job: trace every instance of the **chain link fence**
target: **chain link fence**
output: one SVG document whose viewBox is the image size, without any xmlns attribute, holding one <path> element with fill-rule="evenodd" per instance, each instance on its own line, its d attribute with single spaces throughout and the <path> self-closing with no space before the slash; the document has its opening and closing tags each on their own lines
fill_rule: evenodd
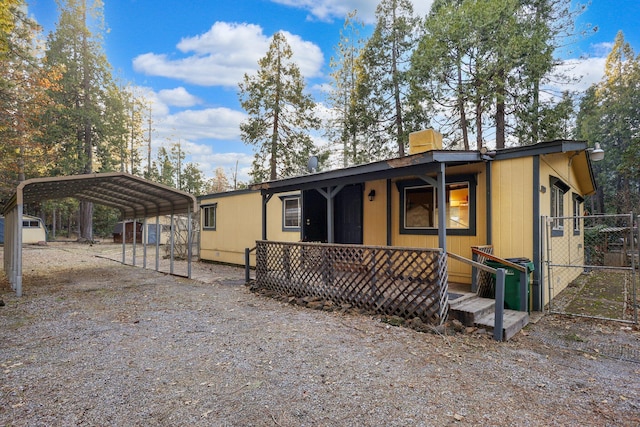
<svg viewBox="0 0 640 427">
<path fill-rule="evenodd" d="M 638 323 L 638 301 L 637 287 L 639 258 L 638 245 L 638 228 L 633 214 L 626 215 L 599 215 L 543 218 L 544 229 L 543 262 L 549 296 L 548 312 L 634 323 Z"/>
</svg>

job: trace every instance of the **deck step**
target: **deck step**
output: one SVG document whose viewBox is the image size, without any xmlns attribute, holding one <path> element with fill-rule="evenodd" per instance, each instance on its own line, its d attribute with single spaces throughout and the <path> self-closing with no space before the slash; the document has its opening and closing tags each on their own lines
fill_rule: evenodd
<svg viewBox="0 0 640 427">
<path fill-rule="evenodd" d="M 493 332 L 495 323 L 495 300 L 486 298 L 481 298 L 474 295 L 469 297 L 459 298 L 451 301 L 449 305 L 449 316 L 460 321 L 467 326 L 474 326 L 486 329 Z M 503 334 L 504 340 L 508 340 L 529 323 L 529 319 L 528 313 L 524 312 L 505 309 L 503 321 Z"/>
<path fill-rule="evenodd" d="M 489 314 L 494 311 L 495 300 L 486 298 L 481 298 L 474 295 L 474 296 L 458 300 L 454 300 L 450 302 L 450 306 L 449 315 L 463 323 L 466 326 L 475 326 L 476 320 Z"/>
<path fill-rule="evenodd" d="M 528 312 L 524 312 L 505 309 L 504 311 L 503 326 L 503 336 L 505 341 L 508 340 L 528 324 L 529 320 Z M 476 321 L 476 326 L 485 328 L 490 331 L 494 331 L 495 319 L 495 311 L 482 317 Z"/>
</svg>

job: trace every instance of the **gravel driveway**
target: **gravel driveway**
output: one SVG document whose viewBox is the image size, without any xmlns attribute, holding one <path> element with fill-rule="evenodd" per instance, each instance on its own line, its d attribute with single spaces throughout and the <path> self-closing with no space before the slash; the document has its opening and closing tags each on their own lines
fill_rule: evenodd
<svg viewBox="0 0 640 427">
<path fill-rule="evenodd" d="M 95 256 L 96 247 L 59 243 L 30 247 L 24 249 L 24 297 L 16 298 L 5 281 L 0 289 L 0 297 L 6 304 L 0 308 L 0 426 L 399 426 L 490 425 L 640 426 L 640 331 L 628 325 L 552 316 L 546 316 L 505 343 L 494 342 L 485 334 L 436 335 L 393 326 L 371 316 L 309 310 L 254 294 L 237 282 L 245 276 L 241 268 L 194 263 L 194 281 L 128 266 Z"/>
</svg>

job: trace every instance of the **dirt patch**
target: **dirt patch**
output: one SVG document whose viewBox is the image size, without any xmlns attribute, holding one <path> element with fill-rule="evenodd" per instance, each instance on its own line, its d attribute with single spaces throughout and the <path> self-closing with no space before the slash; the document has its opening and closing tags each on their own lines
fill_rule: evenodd
<svg viewBox="0 0 640 427">
<path fill-rule="evenodd" d="M 603 354 L 604 346 L 624 348 L 630 355 L 640 347 L 640 332 L 630 325 L 549 315 L 505 343 L 494 342 L 485 334 L 432 334 L 396 326 L 378 317 L 347 312 L 313 310 L 255 294 L 239 283 L 245 273 L 241 268 L 195 263 L 194 281 L 128 266 L 93 256 L 87 246 L 48 246 L 24 251 L 24 296 L 17 299 L 5 283 L 0 294 L 6 305 L 0 308 L 0 371 L 0 424 L 19 426 L 48 425 L 171 425 L 336 426 L 529 425 L 634 426 L 640 423 L 640 361 Z"/>
</svg>

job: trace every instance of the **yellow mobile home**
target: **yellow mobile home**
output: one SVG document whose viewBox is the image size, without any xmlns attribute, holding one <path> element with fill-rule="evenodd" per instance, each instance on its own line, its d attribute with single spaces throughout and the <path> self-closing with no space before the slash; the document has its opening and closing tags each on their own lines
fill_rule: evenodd
<svg viewBox="0 0 640 427">
<path fill-rule="evenodd" d="M 301 240 L 301 203 L 299 191 L 287 192 L 281 194 L 268 200 L 263 199 L 259 191 L 253 190 L 240 190 L 228 192 L 211 194 L 199 197 L 201 216 L 200 259 L 210 261 L 244 265 L 245 249 L 254 247 L 256 241 L 261 239 L 267 232 L 270 239 L 281 241 L 294 242 Z M 262 221 L 262 213 L 264 208 L 268 213 L 269 223 L 263 226 Z M 255 254 L 251 253 L 251 265 L 255 267 Z"/>
<path fill-rule="evenodd" d="M 472 259 L 472 247 L 491 245 L 495 255 L 501 258 L 527 258 L 533 262 L 534 268 L 531 284 L 532 310 L 541 310 L 549 300 L 543 285 L 541 220 L 546 216 L 581 215 L 584 196 L 595 193 L 595 185 L 587 143 L 580 141 L 560 140 L 492 151 L 465 151 L 443 150 L 437 132 L 425 131 L 412 134 L 410 139 L 411 155 L 353 167 L 257 184 L 252 188 L 261 192 L 263 200 L 273 200 L 273 196 L 299 191 L 301 199 L 301 226 L 299 236 L 305 241 L 415 248 L 440 248 L 448 253 Z M 448 281 L 468 286 L 471 291 L 472 271 L 470 265 L 448 258 Z M 275 241 L 281 237 L 271 229 L 280 224 L 281 208 L 263 209 L 263 237 Z M 251 220 L 248 212 L 237 212 L 233 220 L 240 220 L 247 227 L 257 223 L 258 208 L 253 208 Z M 573 279 L 567 276 L 564 282 L 554 288 L 559 292 Z M 577 249 L 582 235 L 579 229 L 573 231 Z M 578 250 L 572 256 L 584 256 Z M 553 232 L 563 233 L 562 227 Z"/>
</svg>

